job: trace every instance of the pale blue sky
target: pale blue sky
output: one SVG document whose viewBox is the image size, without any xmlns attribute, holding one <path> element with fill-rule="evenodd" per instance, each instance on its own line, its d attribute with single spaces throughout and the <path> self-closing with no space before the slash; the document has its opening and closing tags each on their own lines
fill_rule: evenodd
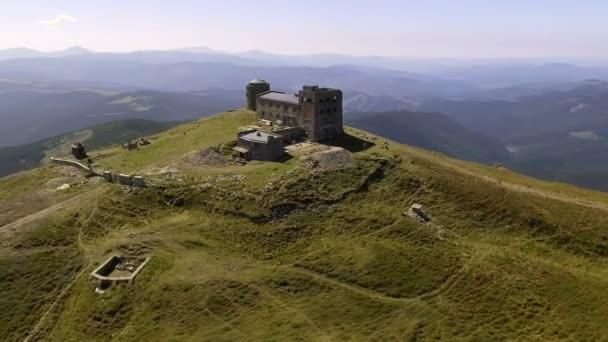
<svg viewBox="0 0 608 342">
<path fill-rule="evenodd" d="M 608 0 L 426 0 L 422 1 L 392 0 L 359 1 L 333 0 L 278 1 L 192 0 L 159 1 L 155 0 L 0 0 L 0 48 L 23 46 L 44 50 L 55 50 L 77 45 L 100 51 L 125 51 L 147 49 L 168 49 L 193 46 L 204 46 L 229 51 L 256 49 L 286 54 L 325 53 L 426 57 L 608 57 Z"/>
</svg>

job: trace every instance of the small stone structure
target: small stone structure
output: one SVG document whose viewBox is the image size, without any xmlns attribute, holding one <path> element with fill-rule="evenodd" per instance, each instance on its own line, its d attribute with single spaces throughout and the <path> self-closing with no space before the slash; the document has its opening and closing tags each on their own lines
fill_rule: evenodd
<svg viewBox="0 0 608 342">
<path fill-rule="evenodd" d="M 113 174 L 109 171 L 103 171 L 103 177 L 109 182 L 113 182 Z"/>
<path fill-rule="evenodd" d="M 122 185 L 128 186 L 132 186 L 133 185 L 132 176 L 130 175 L 122 174 L 118 174 L 116 177 L 117 182 Z"/>
<path fill-rule="evenodd" d="M 146 183 L 144 177 L 142 176 L 136 176 L 124 174 L 118 174 L 114 176 L 114 181 L 121 185 L 128 186 L 143 188 L 146 187 Z"/>
<path fill-rule="evenodd" d="M 424 223 L 431 221 L 430 217 L 426 212 L 421 204 L 415 203 L 410 207 L 410 212 L 413 217 Z"/>
<path fill-rule="evenodd" d="M 256 130 L 251 130 L 238 133 L 238 145 L 234 149 L 238 156 L 247 160 L 255 160 L 270 161 L 278 159 L 285 154 L 285 148 L 282 136 L 274 133 L 267 132 Z"/>
<path fill-rule="evenodd" d="M 72 144 L 71 146 L 71 151 L 73 156 L 78 160 L 82 160 L 86 159 L 90 160 L 88 154 L 87 156 L 86 150 L 83 144 L 79 142 Z"/>
<path fill-rule="evenodd" d="M 146 184 L 144 178 L 141 176 L 133 176 L 132 179 L 132 185 L 136 187 L 142 187 L 140 188 L 146 187 Z"/>
<path fill-rule="evenodd" d="M 142 258 L 128 258 L 115 254 L 108 259 L 90 274 L 91 278 L 95 281 L 98 288 L 103 289 L 122 283 L 131 284 L 134 279 L 149 261 L 150 257 Z"/>
</svg>

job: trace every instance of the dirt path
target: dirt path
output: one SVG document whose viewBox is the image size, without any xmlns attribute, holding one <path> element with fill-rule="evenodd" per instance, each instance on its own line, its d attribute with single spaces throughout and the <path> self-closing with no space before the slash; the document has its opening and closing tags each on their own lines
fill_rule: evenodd
<svg viewBox="0 0 608 342">
<path fill-rule="evenodd" d="M 363 235 L 356 236 L 343 242 L 353 242 L 357 240 L 360 240 L 380 234 L 389 230 L 393 228 L 403 221 L 403 218 L 398 218 L 391 224 L 384 227 Z M 305 259 L 310 256 L 317 253 L 318 253 L 332 248 L 336 246 L 329 245 L 331 246 L 326 246 L 309 252 L 301 256 L 293 261 L 288 265 L 294 264 Z"/>
<path fill-rule="evenodd" d="M 362 295 L 371 299 L 375 299 L 388 301 L 400 303 L 409 303 L 417 299 L 415 298 L 399 298 L 387 296 L 383 294 L 361 287 L 351 284 L 340 281 L 329 277 L 325 275 L 311 270 L 299 267 L 293 266 L 289 269 L 308 276 L 323 282 L 328 283 L 334 286 L 342 288 Z"/>
<path fill-rule="evenodd" d="M 68 283 L 55 299 L 47 310 L 43 313 L 41 317 L 24 340 L 26 342 L 32 340 L 43 326 L 51 312 L 54 310 L 57 305 L 69 292 L 81 276 L 88 268 L 89 264 L 85 262 L 80 271 L 69 284 Z M 78 228 L 77 245 L 86 259 L 86 255 L 82 239 L 82 230 L 83 224 L 89 221 L 96 211 L 98 199 L 96 196 L 95 204 L 87 216 L 83 221 L 77 221 Z M 58 204 L 69 205 L 73 201 L 81 199 L 82 195 Z M 58 210 L 61 206 L 53 210 Z M 51 209 L 51 207 L 46 209 Z"/>
<path fill-rule="evenodd" d="M 33 328 L 24 340 L 24 342 L 32 341 L 32 340 L 38 332 L 45 322 L 48 315 L 53 311 L 56 306 L 66 295 L 74 285 L 80 277 L 87 269 L 87 265 L 83 265 L 82 269 L 68 285 L 63 289 L 50 306 L 43 314 L 40 319 Z"/>
<path fill-rule="evenodd" d="M 10 230 L 16 230 L 23 225 L 42 218 L 59 210 L 70 206 L 82 201 L 90 194 L 88 192 L 86 193 L 80 194 L 68 199 L 36 212 L 17 220 L 0 227 L 0 232 Z"/>
<path fill-rule="evenodd" d="M 480 253 L 469 258 L 469 261 L 464 263 L 461 268 L 456 271 L 445 280 L 441 285 L 436 288 L 413 297 L 405 297 L 401 298 L 388 296 L 384 294 L 362 287 L 337 280 L 315 271 L 300 267 L 294 266 L 281 266 L 329 284 L 338 287 L 360 294 L 369 298 L 403 304 L 409 304 L 418 301 L 422 301 L 430 299 L 439 295 L 450 288 L 456 283 L 475 265 L 479 258 L 485 257 L 485 253 Z"/>
</svg>

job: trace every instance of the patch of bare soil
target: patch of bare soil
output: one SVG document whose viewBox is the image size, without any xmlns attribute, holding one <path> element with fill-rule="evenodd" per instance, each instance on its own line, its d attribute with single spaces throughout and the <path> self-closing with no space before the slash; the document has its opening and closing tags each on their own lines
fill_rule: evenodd
<svg viewBox="0 0 608 342">
<path fill-rule="evenodd" d="M 140 243 L 134 243 L 130 244 L 123 244 L 119 245 L 117 249 L 123 254 L 128 256 L 133 257 L 144 255 L 150 253 L 150 249 L 147 245 Z"/>
<path fill-rule="evenodd" d="M 328 170 L 333 170 L 346 168 L 352 166 L 353 160 L 351 152 L 339 147 L 330 147 L 324 150 L 317 151 L 305 156 L 301 157 L 300 160 L 305 166 L 311 169 Z"/>
<path fill-rule="evenodd" d="M 221 166 L 235 165 L 234 161 L 223 154 L 221 149 L 218 147 L 210 147 L 197 152 L 186 157 L 187 161 L 191 164 L 195 166 L 220 167 Z"/>
</svg>

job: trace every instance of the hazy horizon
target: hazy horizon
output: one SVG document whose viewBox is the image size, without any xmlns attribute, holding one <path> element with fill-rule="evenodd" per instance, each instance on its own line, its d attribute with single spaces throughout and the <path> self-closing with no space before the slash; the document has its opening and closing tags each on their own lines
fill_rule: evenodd
<svg viewBox="0 0 608 342">
<path fill-rule="evenodd" d="M 253 50 L 290 55 L 329 54 L 423 58 L 579 58 L 608 59 L 608 46 L 602 42 L 608 33 L 608 28 L 603 23 L 603 15 L 608 9 L 608 3 L 588 0 L 584 5 L 563 1 L 538 0 L 533 3 L 521 0 L 499 3 L 476 0 L 461 2 L 434 0 L 419 3 L 391 0 L 357 3 L 342 1 L 327 2 L 312 0 L 305 4 L 271 1 L 258 4 L 233 1 L 180 1 L 169 4 L 160 4 L 137 0 L 128 2 L 108 1 L 101 3 L 76 2 L 65 0 L 51 2 L 30 1 L 26 7 L 23 2 L 8 0 L 3 7 L 7 16 L 0 24 L 0 28 L 5 35 L 0 43 L 0 49 L 26 47 L 42 51 L 57 51 L 72 46 L 83 46 L 95 51 L 110 52 L 123 52 L 139 50 L 168 50 L 192 46 L 206 46 L 231 53 Z"/>
</svg>

